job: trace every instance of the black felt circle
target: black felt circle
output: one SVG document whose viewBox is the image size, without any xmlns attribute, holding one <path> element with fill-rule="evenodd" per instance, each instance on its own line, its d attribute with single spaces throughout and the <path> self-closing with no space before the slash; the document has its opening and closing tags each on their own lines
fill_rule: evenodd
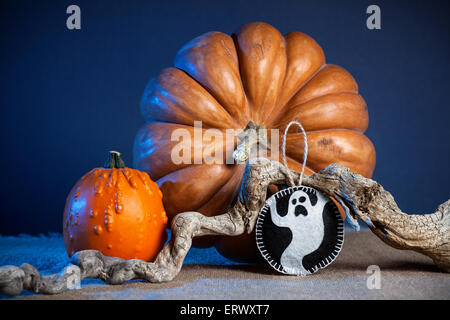
<svg viewBox="0 0 450 320">
<path fill-rule="evenodd" d="M 313 273 L 327 266 L 336 259 L 342 247 L 344 239 L 344 223 L 337 207 L 331 199 L 312 188 L 303 186 L 298 186 L 285 189 L 280 191 L 267 200 L 258 217 L 256 227 L 256 241 L 260 252 L 273 268 L 283 273 L 300 275 Z M 308 252 L 307 248 L 312 248 L 307 230 L 320 230 L 314 234 L 315 247 L 313 251 Z M 298 263 L 292 267 L 293 263 L 289 257 L 295 256 L 291 252 L 301 252 L 305 254 L 297 257 Z M 283 266 L 282 258 L 285 253 L 285 262 L 290 261 L 289 267 Z M 277 226 L 272 219 L 272 213 L 279 224 Z M 271 206 L 276 212 L 271 213 Z M 289 208 L 291 212 L 288 218 Z M 316 215 L 314 219 L 310 215 Z M 301 232 L 298 230 L 306 230 Z"/>
</svg>

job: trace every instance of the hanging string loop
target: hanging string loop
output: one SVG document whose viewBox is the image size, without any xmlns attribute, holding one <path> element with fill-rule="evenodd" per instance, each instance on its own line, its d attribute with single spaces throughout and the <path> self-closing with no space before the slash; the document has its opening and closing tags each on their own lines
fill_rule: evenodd
<svg viewBox="0 0 450 320">
<path fill-rule="evenodd" d="M 294 120 L 294 121 L 289 122 L 285 129 L 282 141 L 282 155 L 283 163 L 287 169 L 289 169 L 286 158 L 286 139 L 288 131 L 291 125 L 296 125 L 301 129 L 304 139 L 304 151 L 302 167 L 298 184 L 300 186 L 302 183 L 303 176 L 304 174 L 304 169 L 306 164 L 308 151 L 308 146 L 306 133 L 303 127 L 299 121 Z M 291 185 L 292 186 L 296 185 L 294 182 L 293 176 L 290 170 L 288 170 L 289 174 L 288 173 L 288 178 Z"/>
</svg>

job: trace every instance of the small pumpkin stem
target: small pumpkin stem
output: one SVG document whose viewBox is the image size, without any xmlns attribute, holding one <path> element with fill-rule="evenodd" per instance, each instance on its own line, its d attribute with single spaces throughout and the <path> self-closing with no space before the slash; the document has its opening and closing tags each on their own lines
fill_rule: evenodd
<svg viewBox="0 0 450 320">
<path fill-rule="evenodd" d="M 105 168 L 117 168 L 115 169 L 121 168 L 125 168 L 126 166 L 124 162 L 121 157 L 121 153 L 116 151 L 109 151 L 108 159 L 107 160 L 104 165 Z"/>
</svg>

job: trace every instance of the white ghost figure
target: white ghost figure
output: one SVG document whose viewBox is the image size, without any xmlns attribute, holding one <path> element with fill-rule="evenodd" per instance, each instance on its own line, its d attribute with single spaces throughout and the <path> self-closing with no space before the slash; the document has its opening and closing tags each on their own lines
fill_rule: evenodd
<svg viewBox="0 0 450 320">
<path fill-rule="evenodd" d="M 322 215 L 324 207 L 328 200 L 321 194 L 314 191 L 318 199 L 317 203 L 313 206 L 307 193 L 301 190 L 292 193 L 289 199 L 288 211 L 286 215 L 282 216 L 278 214 L 276 206 L 276 199 L 271 198 L 270 206 L 271 218 L 274 224 L 280 227 L 286 227 L 290 229 L 292 233 L 292 240 L 281 256 L 281 264 L 286 272 L 290 274 L 305 275 L 311 273 L 303 267 L 302 261 L 304 257 L 318 249 L 321 244 L 324 237 L 324 224 Z M 308 214 L 304 215 L 305 211 L 297 209 L 297 215 L 295 209 L 299 206 L 303 206 Z"/>
</svg>

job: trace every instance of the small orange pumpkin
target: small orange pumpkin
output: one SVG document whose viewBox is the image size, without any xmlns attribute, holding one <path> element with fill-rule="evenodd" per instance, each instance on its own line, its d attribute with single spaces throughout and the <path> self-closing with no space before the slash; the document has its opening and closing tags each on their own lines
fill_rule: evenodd
<svg viewBox="0 0 450 320">
<path fill-rule="evenodd" d="M 147 173 L 125 167 L 119 152 L 111 151 L 108 160 L 103 168 L 95 168 L 81 178 L 72 189 L 67 198 L 63 218 L 63 231 L 66 248 L 70 258 L 77 251 L 89 249 L 100 250 L 104 255 L 131 259 L 135 258 L 147 261 L 153 261 L 167 239 L 166 225 L 168 219 L 162 203 L 162 193 L 156 183 L 152 181 Z"/>
</svg>

